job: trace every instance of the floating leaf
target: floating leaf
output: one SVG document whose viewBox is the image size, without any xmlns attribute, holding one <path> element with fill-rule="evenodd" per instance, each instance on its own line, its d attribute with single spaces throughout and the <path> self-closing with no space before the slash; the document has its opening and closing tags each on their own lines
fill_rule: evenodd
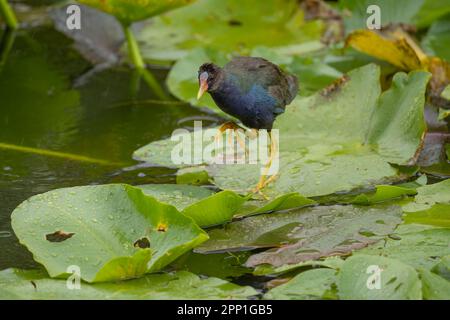
<svg viewBox="0 0 450 320">
<path fill-rule="evenodd" d="M 69 266 L 76 265 L 80 267 L 82 279 L 89 282 L 95 282 L 139 277 L 148 272 L 157 271 L 184 253 L 207 239 L 207 235 L 189 218 L 181 214 L 172 206 L 161 203 L 152 197 L 144 195 L 140 189 L 125 185 L 112 185 L 90 186 L 59 189 L 34 196 L 17 207 L 12 214 L 12 226 L 18 238 L 33 254 L 36 261 L 44 265 L 51 277 L 60 277 L 65 275 Z M 60 230 L 74 234 L 62 242 L 49 242 L 45 236 Z M 148 238 L 151 247 L 143 249 L 133 244 L 144 237 Z"/>
<path fill-rule="evenodd" d="M 226 53 L 236 52 L 248 54 L 253 46 L 282 47 L 320 39 L 324 24 L 319 20 L 308 22 L 304 21 L 303 14 L 295 0 L 267 0 L 263 2 L 256 0 L 241 1 L 237 0 L 226 0 L 222 1 L 208 0 L 200 0 L 195 3 L 151 20 L 147 26 L 143 28 L 138 37 L 143 44 L 142 48 L 145 58 L 152 60 L 177 60 L 186 55 L 190 49 L 201 47 L 211 48 Z"/>
<path fill-rule="evenodd" d="M 450 255 L 449 238 L 450 240 L 450 229 L 444 228 L 437 228 L 424 225 L 408 224 L 399 226 L 392 237 L 383 242 L 377 243 L 354 253 L 355 255 L 360 254 L 379 255 L 390 258 L 399 260 L 418 269 L 422 268 L 430 270 L 441 261 L 442 257 Z"/>
<path fill-rule="evenodd" d="M 195 251 L 205 253 L 246 250 L 258 248 L 278 248 L 252 255 L 245 264 L 252 267 L 263 264 L 270 264 L 276 267 L 288 264 L 294 264 L 333 255 L 349 254 L 352 250 L 364 247 L 379 240 L 393 231 L 395 227 L 400 221 L 401 210 L 399 206 L 356 207 L 351 206 L 319 206 L 321 207 L 305 208 L 285 213 L 276 213 L 254 216 L 209 231 L 210 240 L 196 248 Z"/>
<path fill-rule="evenodd" d="M 413 202 L 404 206 L 403 209 L 406 212 L 412 212 L 424 210 L 431 208 L 435 204 L 450 204 L 450 179 L 449 179 L 433 184 L 424 186 L 417 188 L 417 194 Z"/>
<path fill-rule="evenodd" d="M 354 30 L 367 28 L 366 22 L 369 17 L 373 15 L 373 12 L 369 13 L 367 11 L 370 5 L 374 5 L 378 6 L 380 10 L 381 25 L 384 26 L 394 23 L 413 23 L 415 17 L 419 12 L 425 1 L 423 0 L 399 0 L 395 1 L 385 0 L 340 0 L 339 3 L 341 8 L 346 10 L 351 17 L 345 17 L 344 22 L 346 31 L 349 32 Z"/>
<path fill-rule="evenodd" d="M 353 71 L 338 84 L 322 92 L 308 98 L 296 99 L 276 121 L 274 127 L 279 130 L 280 142 L 280 166 L 278 178 L 265 188 L 266 195 L 273 196 L 296 191 L 307 197 L 331 194 L 340 191 L 348 191 L 358 187 L 369 186 L 376 182 L 400 179 L 395 169 L 388 163 L 412 164 L 423 137 L 425 122 L 423 116 L 424 96 L 429 74 L 421 72 L 413 72 L 408 76 L 400 72 L 394 78 L 392 88 L 384 93 L 379 98 L 378 69 L 371 65 Z M 210 165 L 210 174 L 218 187 L 225 188 L 239 192 L 245 192 L 257 184 L 261 168 L 256 165 Z"/>
<path fill-rule="evenodd" d="M 376 186 L 376 191 L 372 194 L 362 194 L 355 197 L 351 202 L 352 204 L 368 205 L 380 202 L 382 202 L 403 197 L 403 196 L 414 195 L 417 193 L 415 189 L 406 187 L 385 185 Z"/>
<path fill-rule="evenodd" d="M 392 300 L 416 300 L 422 298 L 421 285 L 418 275 L 414 268 L 399 261 L 379 256 L 357 255 L 347 259 L 340 270 L 338 285 L 339 297 L 342 299 L 352 299 L 371 300 L 375 299 Z M 376 276 L 379 271 L 379 278 Z M 379 280 L 379 286 L 376 285 Z"/>
<path fill-rule="evenodd" d="M 222 191 L 217 193 L 202 187 L 186 185 L 155 184 L 153 185 L 146 185 L 140 186 L 144 193 L 152 196 L 156 198 L 160 201 L 174 206 L 185 215 L 192 218 L 199 226 L 205 227 L 224 223 L 230 221 L 233 216 L 247 199 L 231 191 Z"/>
<path fill-rule="evenodd" d="M 447 19 L 434 22 L 421 42 L 424 49 L 428 54 L 433 56 L 437 56 L 445 60 L 450 61 L 450 21 Z"/>
<path fill-rule="evenodd" d="M 148 18 L 185 5 L 193 2 L 195 0 L 120 0 L 78 0 L 80 3 L 91 6 L 114 16 L 119 20 L 126 23 L 130 23 Z"/>
<path fill-rule="evenodd" d="M 324 268 L 319 268 L 321 269 L 309 270 L 301 273 L 285 284 L 283 284 L 270 290 L 264 295 L 263 299 L 297 300 L 326 299 L 337 299 L 337 294 L 335 284 L 337 281 L 336 270 Z"/>
<path fill-rule="evenodd" d="M 274 127 L 279 130 L 280 142 L 280 166 L 278 178 L 268 186 L 264 192 L 269 196 L 274 197 L 293 192 L 298 192 L 306 197 L 325 195 L 373 185 L 384 181 L 390 182 L 402 179 L 407 173 L 400 174 L 389 163 L 406 165 L 414 163 L 417 151 L 421 144 L 425 128 L 423 113 L 425 90 L 430 75 L 424 72 L 398 73 L 393 80 L 392 88 L 380 96 L 379 69 L 372 64 L 351 72 L 337 83 L 323 91 L 307 98 L 297 98 L 276 121 Z M 216 185 L 221 188 L 245 194 L 257 184 L 262 165 L 237 164 L 215 165 L 210 164 L 207 168 Z M 194 148 L 201 148 L 211 143 L 206 134 L 197 139 L 191 133 L 181 133 L 172 140 L 168 139 L 154 142 L 136 151 L 134 157 L 144 161 L 165 166 L 178 166 L 171 161 L 171 153 L 182 144 L 186 143 Z"/>
<path fill-rule="evenodd" d="M 66 299 L 75 300 L 82 299 L 119 300 L 161 300 L 172 299 L 185 300 L 216 299 L 245 299 L 258 294 L 253 288 L 246 286 L 239 286 L 217 278 L 201 278 L 191 273 L 184 271 L 173 273 L 154 274 L 132 280 L 107 283 L 99 283 L 93 284 L 81 283 L 80 290 L 68 290 L 66 280 L 49 279 L 44 272 L 32 270 L 21 270 L 7 269 L 0 272 L 0 284 L 2 288 L 0 292 L 0 299 L 17 299 L 62 300 Z"/>
<path fill-rule="evenodd" d="M 404 215 L 404 221 L 407 223 L 415 223 L 433 225 L 443 227 L 450 227 L 450 204 L 434 204 L 431 208 L 419 211 L 409 212 Z"/>
</svg>

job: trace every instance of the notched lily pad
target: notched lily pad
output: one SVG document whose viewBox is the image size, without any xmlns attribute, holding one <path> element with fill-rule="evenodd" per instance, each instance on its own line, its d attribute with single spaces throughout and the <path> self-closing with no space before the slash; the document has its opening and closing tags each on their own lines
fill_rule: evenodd
<svg viewBox="0 0 450 320">
<path fill-rule="evenodd" d="M 216 225 L 231 221 L 233 216 L 247 199 L 231 191 L 223 191 L 216 193 L 214 191 L 198 186 L 174 184 L 155 184 L 153 185 L 146 185 L 140 186 L 144 193 L 155 197 L 160 201 L 174 206 L 185 215 L 192 218 L 199 226 L 206 227 Z M 162 226 L 158 231 L 165 231 Z"/>
<path fill-rule="evenodd" d="M 175 207 L 160 202 L 152 197 L 144 195 L 140 189 L 124 184 L 89 186 L 59 189 L 35 196 L 25 201 L 15 209 L 12 215 L 12 226 L 18 238 L 33 254 L 36 261 L 43 264 L 52 278 L 67 275 L 67 268 L 72 265 L 80 266 L 82 280 L 89 282 L 109 281 L 139 277 L 148 272 L 157 271 L 184 253 L 207 239 L 207 235 L 189 218 L 180 213 Z M 76 235 L 55 245 L 41 236 L 50 230 L 69 230 Z M 52 239 L 61 240 L 61 233 L 51 235 Z M 148 242 L 142 236 L 147 234 Z M 151 242 L 151 249 L 147 246 Z"/>
</svg>

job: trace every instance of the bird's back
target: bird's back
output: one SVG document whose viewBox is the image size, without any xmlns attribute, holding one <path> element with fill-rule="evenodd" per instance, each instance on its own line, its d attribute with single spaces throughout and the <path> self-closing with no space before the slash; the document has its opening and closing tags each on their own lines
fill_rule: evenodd
<svg viewBox="0 0 450 320">
<path fill-rule="evenodd" d="M 246 92 L 250 91 L 254 85 L 259 85 L 269 93 L 273 98 L 277 100 L 277 104 L 276 108 L 283 108 L 287 105 L 294 99 L 298 91 L 298 83 L 296 77 L 285 73 L 276 65 L 265 59 L 257 57 L 236 57 L 227 64 L 224 67 L 225 72 L 233 77 L 237 81 L 240 88 Z"/>
</svg>

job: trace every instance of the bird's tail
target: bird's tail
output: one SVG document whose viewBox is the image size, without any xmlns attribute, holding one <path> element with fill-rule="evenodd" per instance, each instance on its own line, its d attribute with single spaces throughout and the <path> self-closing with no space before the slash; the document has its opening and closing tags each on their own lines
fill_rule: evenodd
<svg viewBox="0 0 450 320">
<path fill-rule="evenodd" d="M 289 75 L 287 76 L 289 96 L 287 100 L 287 104 L 290 104 L 294 99 L 297 95 L 299 91 L 299 86 L 297 77 L 293 75 Z"/>
</svg>

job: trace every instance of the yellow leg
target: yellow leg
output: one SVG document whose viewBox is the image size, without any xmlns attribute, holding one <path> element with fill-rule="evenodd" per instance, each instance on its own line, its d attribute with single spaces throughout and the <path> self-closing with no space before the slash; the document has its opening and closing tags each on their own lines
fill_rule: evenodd
<svg viewBox="0 0 450 320">
<path fill-rule="evenodd" d="M 216 134 L 215 139 L 216 143 L 222 139 L 223 133 L 230 129 L 233 130 L 236 136 L 237 141 L 241 148 L 247 153 L 247 151 L 245 143 L 236 131 L 236 130 L 240 129 L 244 131 L 246 130 L 233 122 L 226 122 L 220 126 L 218 130 L 219 130 L 218 134 Z M 228 144 L 232 144 L 232 135 L 229 135 L 228 140 Z"/>
<path fill-rule="evenodd" d="M 254 191 L 261 194 L 267 199 L 267 198 L 261 191 L 267 184 L 273 181 L 277 178 L 277 175 L 272 175 L 268 180 L 267 178 L 268 172 L 272 164 L 273 160 L 277 154 L 277 147 L 275 139 L 273 139 L 271 133 L 269 132 L 270 143 L 269 152 L 269 158 L 265 166 L 264 171 L 261 176 L 259 181 Z"/>
</svg>

